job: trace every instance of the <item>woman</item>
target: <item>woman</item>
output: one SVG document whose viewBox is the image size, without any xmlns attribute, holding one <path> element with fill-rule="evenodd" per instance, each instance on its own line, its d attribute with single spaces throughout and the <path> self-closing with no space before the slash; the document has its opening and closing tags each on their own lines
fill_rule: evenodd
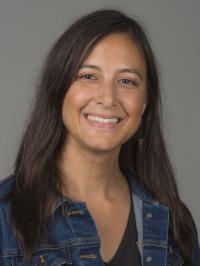
<svg viewBox="0 0 200 266">
<path fill-rule="evenodd" d="M 161 106 L 158 76 L 154 57 L 150 45 L 142 28 L 135 20 L 118 11 L 112 10 L 100 10 L 87 15 L 78 20 L 56 41 L 45 62 L 35 100 L 35 104 L 16 159 L 14 173 L 2 181 L 0 187 L 1 205 L 0 209 L 1 225 L 0 230 L 1 242 L 0 265 L 126 265 L 152 265 L 156 266 L 167 265 L 200 265 L 200 254 L 195 224 L 189 211 L 179 197 L 172 167 L 167 154 L 161 124 Z"/>
</svg>

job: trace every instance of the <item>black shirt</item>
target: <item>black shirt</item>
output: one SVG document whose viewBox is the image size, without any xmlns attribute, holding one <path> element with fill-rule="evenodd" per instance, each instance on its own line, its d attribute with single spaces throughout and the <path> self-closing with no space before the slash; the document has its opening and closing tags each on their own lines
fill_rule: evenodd
<svg viewBox="0 0 200 266">
<path fill-rule="evenodd" d="M 132 193 L 130 190 L 131 196 L 131 204 L 129 216 L 125 231 L 125 232 L 118 248 L 114 256 L 108 263 L 103 263 L 107 266 L 135 266 L 141 266 L 141 260 L 139 252 L 137 246 L 136 242 L 137 240 L 137 231 L 136 227 L 134 211 L 134 207 L 132 199 Z"/>
</svg>

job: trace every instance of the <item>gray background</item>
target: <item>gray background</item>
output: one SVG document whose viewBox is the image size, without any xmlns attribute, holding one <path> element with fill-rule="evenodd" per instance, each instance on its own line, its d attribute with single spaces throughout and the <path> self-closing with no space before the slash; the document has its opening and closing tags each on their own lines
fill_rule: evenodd
<svg viewBox="0 0 200 266">
<path fill-rule="evenodd" d="M 177 174 L 177 183 L 182 199 L 190 208 L 200 233 L 200 203 L 199 190 L 200 186 L 199 171 L 200 159 L 199 155 L 200 145 L 199 139 L 200 133 L 199 123 L 200 105 L 200 89 L 199 82 L 200 74 L 199 61 L 200 35 L 199 31 L 200 19 L 199 13 L 200 9 L 200 1 L 168 0 L 170 1 L 154 0 L 132 0 L 114 1 L 75 0 L 71 1 L 63 0 L 0 0 L 0 179 L 11 173 L 20 138 L 26 121 L 37 78 L 40 68 L 49 48 L 70 23 L 83 14 L 98 8 L 118 8 L 139 19 L 143 24 L 150 38 L 159 63 L 164 107 L 164 121 L 166 138 L 170 155 Z"/>
</svg>

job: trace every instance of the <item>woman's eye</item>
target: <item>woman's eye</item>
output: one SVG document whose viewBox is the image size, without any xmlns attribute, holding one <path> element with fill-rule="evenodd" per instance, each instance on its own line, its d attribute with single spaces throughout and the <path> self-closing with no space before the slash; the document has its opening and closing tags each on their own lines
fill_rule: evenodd
<svg viewBox="0 0 200 266">
<path fill-rule="evenodd" d="M 136 81 L 131 80 L 127 79 L 121 79 L 120 82 L 126 85 L 135 86 L 137 86 L 138 85 Z"/>
<path fill-rule="evenodd" d="M 90 74 L 86 74 L 78 76 L 82 79 L 93 80 L 97 79 L 96 78 L 94 75 Z"/>
</svg>

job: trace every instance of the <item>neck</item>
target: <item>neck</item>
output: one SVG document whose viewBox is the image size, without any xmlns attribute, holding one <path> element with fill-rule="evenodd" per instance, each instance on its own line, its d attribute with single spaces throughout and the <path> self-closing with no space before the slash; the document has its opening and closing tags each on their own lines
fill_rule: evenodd
<svg viewBox="0 0 200 266">
<path fill-rule="evenodd" d="M 89 201 L 95 198 L 101 200 L 108 199 L 112 200 L 116 194 L 117 190 L 124 184 L 124 177 L 120 170 L 118 162 L 118 158 L 120 149 L 111 151 L 92 151 L 81 146 L 75 142 L 69 144 L 65 144 L 62 153 L 59 165 L 62 175 L 63 190 L 62 192 L 73 200 L 80 201 Z"/>
</svg>

